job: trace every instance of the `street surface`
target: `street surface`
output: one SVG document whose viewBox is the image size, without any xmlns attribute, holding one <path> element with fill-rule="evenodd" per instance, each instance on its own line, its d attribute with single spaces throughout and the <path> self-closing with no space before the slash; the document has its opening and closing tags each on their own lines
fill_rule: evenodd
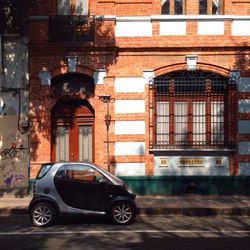
<svg viewBox="0 0 250 250">
<path fill-rule="evenodd" d="M 109 222 L 106 218 L 100 217 L 71 217 L 60 221 L 57 225 L 46 228 L 38 228 L 32 227 L 26 214 L 8 217 L 0 217 L 0 250 L 10 250 L 22 249 L 29 250 L 44 249 L 48 250 L 63 249 L 73 250 L 104 249 L 116 250 L 117 249 L 156 249 L 154 250 L 165 249 L 178 250 L 183 249 L 187 250 L 208 249 L 225 249 L 250 250 L 250 217 L 236 216 L 232 217 L 212 216 L 202 217 L 151 215 L 139 215 L 135 223 L 129 226 L 116 226 Z"/>
</svg>

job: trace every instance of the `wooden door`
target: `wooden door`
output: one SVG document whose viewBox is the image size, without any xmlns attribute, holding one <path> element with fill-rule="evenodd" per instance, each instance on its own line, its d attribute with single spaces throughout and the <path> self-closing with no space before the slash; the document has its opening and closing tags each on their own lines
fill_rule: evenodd
<svg viewBox="0 0 250 250">
<path fill-rule="evenodd" d="M 69 100 L 65 101 L 61 101 L 55 105 L 52 111 L 52 161 L 86 161 L 93 162 L 94 160 L 94 120 L 94 111 L 93 109 L 87 100 Z"/>
</svg>

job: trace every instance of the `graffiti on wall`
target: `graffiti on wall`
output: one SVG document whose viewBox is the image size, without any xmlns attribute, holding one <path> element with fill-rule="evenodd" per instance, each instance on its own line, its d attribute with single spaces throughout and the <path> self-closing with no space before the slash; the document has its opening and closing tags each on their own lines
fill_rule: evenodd
<svg viewBox="0 0 250 250">
<path fill-rule="evenodd" d="M 7 148 L 3 149 L 0 153 L 0 156 L 4 159 L 22 158 L 24 158 L 25 154 L 25 152 L 29 149 L 24 147 L 23 147 L 22 143 L 18 148 L 17 145 L 14 143 L 13 142 L 9 148 Z"/>
</svg>

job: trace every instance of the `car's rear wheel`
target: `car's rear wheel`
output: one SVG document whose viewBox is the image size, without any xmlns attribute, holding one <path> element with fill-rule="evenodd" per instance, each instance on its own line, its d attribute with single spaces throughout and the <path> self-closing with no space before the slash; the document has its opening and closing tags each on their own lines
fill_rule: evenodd
<svg viewBox="0 0 250 250">
<path fill-rule="evenodd" d="M 38 203 L 32 208 L 31 213 L 31 220 L 34 226 L 39 227 L 45 227 L 51 225 L 55 222 L 56 218 L 56 212 L 54 208 L 51 204 L 47 203 Z"/>
<path fill-rule="evenodd" d="M 129 203 L 124 201 L 119 201 L 121 202 L 116 202 L 112 207 L 110 213 L 111 218 L 114 223 L 116 224 L 123 225 L 127 225 L 133 223 L 135 218 L 135 209 L 133 205 Z"/>
</svg>

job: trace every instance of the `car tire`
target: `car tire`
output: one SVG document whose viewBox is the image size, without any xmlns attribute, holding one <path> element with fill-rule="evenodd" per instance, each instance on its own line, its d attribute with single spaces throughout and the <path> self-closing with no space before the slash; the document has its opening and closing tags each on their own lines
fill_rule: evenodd
<svg viewBox="0 0 250 250">
<path fill-rule="evenodd" d="M 37 227 L 44 227 L 49 226 L 55 223 L 56 217 L 56 213 L 55 209 L 51 204 L 47 203 L 37 203 L 31 210 L 31 220 L 33 225 Z"/>
<path fill-rule="evenodd" d="M 120 201 L 118 202 L 117 202 L 111 207 L 110 214 L 113 223 L 120 225 L 127 225 L 133 223 L 135 218 L 135 210 L 134 206 L 130 203 L 125 201 Z"/>
</svg>

